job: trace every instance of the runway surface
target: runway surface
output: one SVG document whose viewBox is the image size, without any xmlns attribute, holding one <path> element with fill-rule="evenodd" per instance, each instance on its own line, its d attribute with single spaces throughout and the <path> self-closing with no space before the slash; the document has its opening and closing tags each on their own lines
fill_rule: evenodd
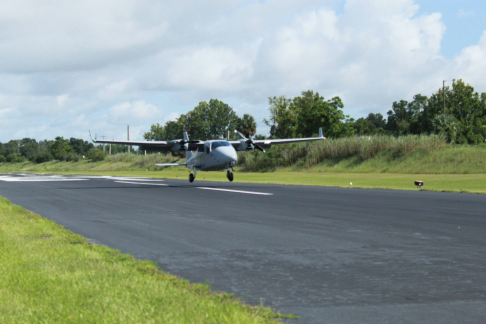
<svg viewBox="0 0 486 324">
<path fill-rule="evenodd" d="M 300 320 L 286 320 L 294 323 L 483 323 L 486 313 L 486 195 L 409 191 L 398 191 L 229 183 L 177 180 L 111 177 L 0 175 L 0 194 L 15 203 L 55 221 L 97 243 L 118 249 L 135 257 L 154 261 L 165 271 L 195 282 L 211 282 L 214 291 L 221 290 L 245 297 L 246 303 L 270 305 L 284 313 L 300 315 Z"/>
</svg>

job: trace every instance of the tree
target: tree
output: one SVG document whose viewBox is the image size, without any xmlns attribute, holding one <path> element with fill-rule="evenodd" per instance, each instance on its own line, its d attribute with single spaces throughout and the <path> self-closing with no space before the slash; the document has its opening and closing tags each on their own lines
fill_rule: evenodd
<svg viewBox="0 0 486 324">
<path fill-rule="evenodd" d="M 459 143 L 478 143 L 482 142 L 486 134 L 486 93 L 480 94 L 474 91 L 473 87 L 465 83 L 461 80 L 453 80 L 452 89 L 446 86 L 444 90 L 440 89 L 429 98 L 420 117 L 421 133 L 437 133 L 444 132 L 444 123 L 453 120 L 440 115 L 444 114 L 444 95 L 445 97 L 445 114 L 454 117 L 454 131 L 448 135 L 449 140 Z"/>
<path fill-rule="evenodd" d="M 377 130 L 377 132 L 383 132 L 386 126 L 386 120 L 383 116 L 383 115 L 379 113 L 375 114 L 374 113 L 370 113 L 366 118 L 366 120 L 370 122 L 374 125 Z"/>
<path fill-rule="evenodd" d="M 71 137 L 68 143 L 75 153 L 79 155 L 86 155 L 88 151 L 94 147 L 94 145 L 93 144 L 88 142 L 81 139 L 78 139 Z"/>
<path fill-rule="evenodd" d="M 253 136 L 256 132 L 257 125 L 255 120 L 252 116 L 248 114 L 244 114 L 242 118 L 238 118 L 237 124 L 236 128 L 248 138 L 248 137 Z"/>
<path fill-rule="evenodd" d="M 297 128 L 297 120 L 298 116 L 295 110 L 295 107 L 291 99 L 287 99 L 285 96 L 275 97 L 268 97 L 270 106 L 268 109 L 270 112 L 270 120 L 265 119 L 263 120 L 266 125 L 270 127 L 270 132 L 271 138 L 291 138 L 295 137 L 296 132 Z"/>
<path fill-rule="evenodd" d="M 324 97 L 320 96 L 318 92 L 315 93 L 310 90 L 308 91 L 304 91 L 300 97 L 295 97 L 293 101 L 297 115 L 297 136 L 310 137 L 317 134 L 320 126 L 325 130 L 327 136 L 334 137 L 338 137 L 346 134 L 345 121 L 347 117 L 342 110 L 344 106 L 339 96 L 325 102 Z"/>
<path fill-rule="evenodd" d="M 354 126 L 353 124 L 356 134 L 361 136 L 364 135 L 369 135 L 376 134 L 377 132 L 377 128 L 374 124 L 374 123 L 364 118 L 359 118 L 359 119 L 355 121 Z"/>
<path fill-rule="evenodd" d="M 461 131 L 461 127 L 459 123 L 452 115 L 446 114 L 438 114 L 432 122 L 436 133 L 441 134 L 445 136 L 449 142 L 456 142 Z"/>
<path fill-rule="evenodd" d="M 143 136 L 145 140 L 150 141 L 162 141 L 166 140 L 166 134 L 165 127 L 160 125 L 161 124 L 158 123 L 151 125 L 150 131 L 145 133 L 144 134 Z"/>
<path fill-rule="evenodd" d="M 104 160 L 106 156 L 104 152 L 103 154 L 103 151 L 97 148 L 93 148 L 87 153 L 86 157 L 93 162 L 102 161 Z"/>
<path fill-rule="evenodd" d="M 38 151 L 38 144 L 35 139 L 25 138 L 23 138 L 19 143 L 19 148 L 20 154 L 24 157 L 28 158 L 33 155 L 35 155 Z"/>
<path fill-rule="evenodd" d="M 73 149 L 69 145 L 67 140 L 62 137 L 58 136 L 59 137 L 56 137 L 54 142 L 51 147 L 51 153 L 54 158 L 54 159 L 61 160 L 65 160 L 68 154 L 73 153 Z"/>
<path fill-rule="evenodd" d="M 211 99 L 208 103 L 204 101 L 199 103 L 194 109 L 186 114 L 185 126 L 189 129 L 188 133 L 191 138 L 203 140 L 214 139 L 224 139 L 228 130 L 232 130 L 236 128 L 238 120 L 237 116 L 233 109 L 228 105 L 216 99 Z"/>
<path fill-rule="evenodd" d="M 195 140 L 222 139 L 226 137 L 227 131 L 236 129 L 238 125 L 239 119 L 233 109 L 228 105 L 216 99 L 211 99 L 208 103 L 204 101 L 200 102 L 195 108 L 187 113 L 182 115 L 175 121 L 169 121 L 163 126 L 157 123 L 152 125 L 150 131 L 144 134 L 145 140 L 167 140 L 182 139 L 182 130 L 187 129 L 190 138 Z"/>
</svg>

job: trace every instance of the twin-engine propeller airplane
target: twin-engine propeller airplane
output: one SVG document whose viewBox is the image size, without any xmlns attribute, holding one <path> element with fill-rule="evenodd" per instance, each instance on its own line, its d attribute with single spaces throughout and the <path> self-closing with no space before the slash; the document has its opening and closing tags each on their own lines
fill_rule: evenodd
<svg viewBox="0 0 486 324">
<path fill-rule="evenodd" d="M 322 128 L 319 128 L 319 137 L 308 138 L 276 139 L 254 140 L 250 138 L 246 138 L 242 133 L 236 130 L 235 131 L 242 139 L 237 141 L 215 140 L 199 141 L 201 140 L 190 140 L 186 131 L 183 132 L 183 139 L 172 140 L 168 141 L 128 141 L 100 140 L 94 139 L 93 142 L 103 144 L 117 144 L 138 146 L 142 150 L 147 150 L 167 152 L 185 152 L 186 159 L 186 163 L 172 163 L 154 164 L 157 166 L 185 166 L 190 169 L 189 180 L 192 184 L 198 171 L 215 171 L 226 170 L 226 174 L 229 181 L 233 181 L 234 176 L 232 171 L 237 162 L 237 155 L 236 151 L 249 151 L 257 149 L 263 152 L 273 145 L 280 144 L 321 140 L 325 139 L 322 133 Z"/>
</svg>

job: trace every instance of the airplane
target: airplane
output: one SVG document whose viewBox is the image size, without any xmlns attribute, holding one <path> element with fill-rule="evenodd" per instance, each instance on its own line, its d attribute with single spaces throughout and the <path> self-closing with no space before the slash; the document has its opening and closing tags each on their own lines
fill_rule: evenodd
<svg viewBox="0 0 486 324">
<path fill-rule="evenodd" d="M 257 149 L 265 153 L 265 149 L 269 149 L 272 145 L 313 141 L 327 139 L 323 135 L 322 128 L 319 128 L 319 136 L 310 138 L 274 139 L 254 140 L 250 138 L 246 138 L 242 133 L 236 130 L 234 132 L 242 138 L 236 141 L 218 140 L 209 140 L 205 141 L 197 140 L 189 140 L 187 131 L 183 130 L 183 139 L 164 141 L 126 141 L 102 140 L 92 139 L 93 143 L 106 144 L 117 144 L 138 146 L 142 150 L 147 150 L 167 152 L 185 152 L 186 159 L 186 163 L 168 163 L 154 164 L 157 166 L 185 166 L 190 169 L 189 180 L 192 183 L 195 179 L 198 171 L 217 171 L 226 170 L 226 176 L 230 182 L 234 180 L 233 169 L 237 162 L 237 151 L 250 151 Z"/>
</svg>

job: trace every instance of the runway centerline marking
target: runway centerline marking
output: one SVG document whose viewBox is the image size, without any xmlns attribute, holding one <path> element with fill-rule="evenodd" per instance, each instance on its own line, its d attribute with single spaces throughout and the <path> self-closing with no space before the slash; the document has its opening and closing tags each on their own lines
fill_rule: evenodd
<svg viewBox="0 0 486 324">
<path fill-rule="evenodd" d="M 228 189 L 215 188 L 203 187 L 195 187 L 199 189 L 211 190 L 220 191 L 231 192 L 248 194 L 261 195 L 273 195 L 273 193 L 257 192 L 247 191 Z"/>
<path fill-rule="evenodd" d="M 239 190 L 227 189 L 218 188 L 202 187 L 182 186 L 176 186 L 172 185 L 172 187 L 180 187 L 191 188 L 207 190 L 211 190 L 228 192 L 239 193 L 247 194 L 260 195 L 273 195 L 273 193 L 258 192 L 248 191 Z M 125 181 L 115 181 L 113 182 L 120 183 L 130 184 L 147 185 L 166 186 L 170 186 L 168 184 L 152 183 L 154 182 L 148 183 L 139 182 Z"/>
<path fill-rule="evenodd" d="M 152 182 L 148 183 L 139 182 L 121 181 L 115 181 L 113 182 L 120 183 L 131 184 L 148 185 L 166 186 L 170 186 L 167 184 L 156 183 Z"/>
</svg>

